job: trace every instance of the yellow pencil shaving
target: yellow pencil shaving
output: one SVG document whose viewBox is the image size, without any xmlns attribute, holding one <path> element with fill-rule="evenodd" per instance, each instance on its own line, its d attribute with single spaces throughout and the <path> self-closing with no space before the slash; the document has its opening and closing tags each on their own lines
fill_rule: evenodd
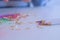
<svg viewBox="0 0 60 40">
<path fill-rule="evenodd" d="M 24 18 L 28 18 L 26 17 L 30 16 L 25 14 L 20 17 Z"/>
<path fill-rule="evenodd" d="M 25 23 L 22 22 L 17 21 L 14 23 L 21 25 Z"/>
</svg>

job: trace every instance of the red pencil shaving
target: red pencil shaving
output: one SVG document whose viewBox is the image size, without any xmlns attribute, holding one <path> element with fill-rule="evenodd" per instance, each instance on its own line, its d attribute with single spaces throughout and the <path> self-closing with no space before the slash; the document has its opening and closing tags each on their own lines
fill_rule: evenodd
<svg viewBox="0 0 60 40">
<path fill-rule="evenodd" d="M 20 14 L 10 14 L 8 15 L 4 15 L 1 17 L 9 20 L 14 20 L 19 18 L 20 16 Z"/>
</svg>

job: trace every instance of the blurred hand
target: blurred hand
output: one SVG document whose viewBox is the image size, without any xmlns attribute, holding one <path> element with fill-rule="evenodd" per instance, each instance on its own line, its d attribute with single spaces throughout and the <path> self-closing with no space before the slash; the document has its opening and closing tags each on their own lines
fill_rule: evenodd
<svg viewBox="0 0 60 40">
<path fill-rule="evenodd" d="M 2 0 L 5 2 L 9 2 L 9 0 Z"/>
<path fill-rule="evenodd" d="M 22 0 L 25 2 L 31 2 L 31 0 Z"/>
</svg>

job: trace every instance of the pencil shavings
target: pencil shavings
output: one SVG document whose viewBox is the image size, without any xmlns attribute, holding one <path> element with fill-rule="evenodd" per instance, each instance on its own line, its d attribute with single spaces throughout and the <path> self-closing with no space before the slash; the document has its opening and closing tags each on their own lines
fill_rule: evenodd
<svg viewBox="0 0 60 40">
<path fill-rule="evenodd" d="M 9 20 L 2 18 L 0 18 L 0 24 L 4 23 L 9 22 Z"/>
<path fill-rule="evenodd" d="M 21 18 L 25 18 L 24 19 L 28 17 L 30 15 L 24 14 L 22 14 Z"/>
<path fill-rule="evenodd" d="M 2 18 L 10 20 L 15 20 L 21 15 L 19 14 L 10 14 L 6 15 L 1 15 L 0 18 Z"/>
<path fill-rule="evenodd" d="M 22 22 L 16 21 L 15 23 L 19 25 L 25 24 Z"/>
<path fill-rule="evenodd" d="M 51 26 L 51 22 L 47 22 L 44 20 L 40 20 L 42 21 L 36 21 L 37 24 L 41 26 Z"/>
<path fill-rule="evenodd" d="M 4 15 L 1 15 L 0 18 L 8 19 L 10 21 L 18 20 L 22 18 L 24 18 L 24 19 L 28 17 L 30 15 L 24 14 L 22 14 L 18 13 L 20 14 L 16 13 L 14 14 L 10 14 L 6 15 L 8 14 Z"/>
</svg>

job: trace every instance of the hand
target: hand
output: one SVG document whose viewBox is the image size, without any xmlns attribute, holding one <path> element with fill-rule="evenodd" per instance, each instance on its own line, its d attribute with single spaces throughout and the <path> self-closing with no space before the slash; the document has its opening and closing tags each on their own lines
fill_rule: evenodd
<svg viewBox="0 0 60 40">
<path fill-rule="evenodd" d="M 5 2 L 9 2 L 9 0 L 2 0 Z"/>
<path fill-rule="evenodd" d="M 25 2 L 31 2 L 31 0 L 22 0 Z"/>
</svg>

